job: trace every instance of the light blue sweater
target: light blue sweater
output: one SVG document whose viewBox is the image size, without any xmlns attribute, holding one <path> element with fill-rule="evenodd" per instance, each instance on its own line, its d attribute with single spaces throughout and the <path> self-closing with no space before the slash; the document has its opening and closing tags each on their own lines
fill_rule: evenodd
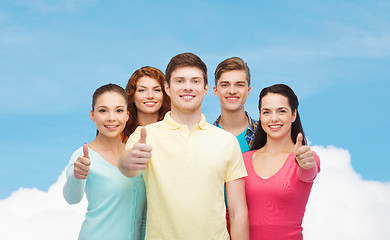
<svg viewBox="0 0 390 240">
<path fill-rule="evenodd" d="M 75 204 L 81 201 L 85 191 L 88 202 L 87 212 L 79 235 L 79 240 L 94 239 L 135 240 L 144 239 L 145 228 L 146 224 L 146 194 L 144 181 L 141 173 L 134 178 L 128 178 L 121 174 L 118 168 L 103 159 L 100 155 L 89 148 L 89 154 L 91 162 L 90 168 L 90 172 L 86 180 L 79 180 L 74 177 L 74 163 L 78 157 L 83 155 L 82 147 L 73 153 L 66 172 L 66 182 L 63 189 L 63 194 L 66 201 L 70 204 Z"/>
</svg>

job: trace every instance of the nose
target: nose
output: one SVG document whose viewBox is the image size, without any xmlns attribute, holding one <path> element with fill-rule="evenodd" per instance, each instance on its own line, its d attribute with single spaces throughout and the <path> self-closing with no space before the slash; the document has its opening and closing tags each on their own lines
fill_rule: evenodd
<svg viewBox="0 0 390 240">
<path fill-rule="evenodd" d="M 192 83 L 189 81 L 185 81 L 185 83 L 183 85 L 183 90 L 186 91 L 192 91 Z"/>
<path fill-rule="evenodd" d="M 115 115 L 115 111 L 110 111 L 108 115 L 108 120 L 111 121 L 115 120 L 116 116 Z"/>
<path fill-rule="evenodd" d="M 231 95 L 232 94 L 236 93 L 236 87 L 234 85 L 230 85 L 228 89 L 228 91 Z"/>
<path fill-rule="evenodd" d="M 154 98 L 154 94 L 153 90 L 149 90 L 148 92 L 147 90 L 147 98 L 149 99 L 153 99 Z"/>
<path fill-rule="evenodd" d="M 278 120 L 278 116 L 276 112 L 273 112 L 271 115 L 271 120 L 273 121 L 277 121 Z"/>
</svg>

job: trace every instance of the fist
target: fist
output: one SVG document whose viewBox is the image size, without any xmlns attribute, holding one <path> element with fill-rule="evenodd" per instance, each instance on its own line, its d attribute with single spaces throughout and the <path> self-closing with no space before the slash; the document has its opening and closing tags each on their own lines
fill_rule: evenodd
<svg viewBox="0 0 390 240">
<path fill-rule="evenodd" d="M 301 168 L 305 169 L 309 169 L 315 166 L 314 154 L 310 147 L 306 145 L 304 147 L 302 144 L 303 137 L 302 133 L 299 133 L 297 137 L 297 140 L 295 145 L 294 154 L 298 164 Z"/>
<path fill-rule="evenodd" d="M 131 170 L 142 170 L 146 169 L 152 155 L 151 153 L 152 149 L 151 145 L 146 144 L 146 128 L 142 126 L 140 133 L 140 138 L 138 142 L 134 144 L 132 149 L 129 154 L 128 161 L 128 165 Z"/>
<path fill-rule="evenodd" d="M 74 166 L 74 174 L 75 178 L 80 179 L 87 179 L 88 173 L 89 175 L 90 165 L 90 160 L 88 150 L 88 146 L 89 145 L 85 144 L 83 146 L 83 152 L 84 156 L 79 156 L 77 160 L 75 161 Z"/>
</svg>

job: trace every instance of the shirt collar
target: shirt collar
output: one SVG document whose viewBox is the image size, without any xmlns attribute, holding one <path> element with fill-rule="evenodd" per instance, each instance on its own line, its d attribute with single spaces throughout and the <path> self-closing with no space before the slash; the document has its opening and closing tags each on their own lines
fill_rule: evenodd
<svg viewBox="0 0 390 240">
<path fill-rule="evenodd" d="M 250 131 L 255 132 L 256 125 L 256 121 L 252 118 L 251 118 L 249 114 L 245 111 L 246 116 L 247 116 L 249 121 L 248 128 Z"/>
<path fill-rule="evenodd" d="M 174 130 L 178 129 L 183 126 L 184 125 L 182 125 L 174 120 L 171 116 L 171 112 L 170 111 L 166 113 L 163 120 L 166 126 L 170 129 Z M 206 130 L 207 128 L 207 124 L 205 116 L 202 113 L 201 115 L 201 119 L 195 126 L 202 130 Z"/>
<path fill-rule="evenodd" d="M 249 113 L 245 111 L 245 114 L 248 118 L 248 123 L 249 121 L 248 128 L 249 130 L 253 132 L 255 132 L 255 129 L 257 125 L 257 121 L 256 121 L 248 114 Z M 212 125 L 218 126 L 221 118 L 221 114 Z"/>
<path fill-rule="evenodd" d="M 213 125 L 218 126 L 219 124 L 220 118 L 221 120 L 221 115 L 219 115 L 219 116 L 215 121 L 213 124 Z"/>
</svg>

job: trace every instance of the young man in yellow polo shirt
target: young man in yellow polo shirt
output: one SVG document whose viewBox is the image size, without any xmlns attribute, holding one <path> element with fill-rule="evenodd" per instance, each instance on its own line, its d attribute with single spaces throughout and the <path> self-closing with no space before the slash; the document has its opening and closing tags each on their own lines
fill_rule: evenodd
<svg viewBox="0 0 390 240">
<path fill-rule="evenodd" d="M 207 75 L 207 67 L 199 57 L 191 53 L 183 53 L 172 58 L 166 69 L 166 81 L 165 90 L 171 98 L 171 111 L 167 113 L 163 121 L 138 128 L 130 137 L 127 143 L 125 152 L 120 159 L 119 167 L 124 176 L 135 177 L 142 169 L 147 191 L 147 199 L 148 205 L 146 239 L 185 239 L 191 240 L 208 239 L 229 240 L 229 235 L 226 228 L 224 194 L 224 186 L 226 182 L 227 201 L 230 213 L 231 239 L 249 239 L 249 231 L 244 182 L 243 178 L 247 175 L 237 139 L 231 134 L 206 122 L 205 118 L 201 111 L 202 101 L 208 90 Z"/>
</svg>

